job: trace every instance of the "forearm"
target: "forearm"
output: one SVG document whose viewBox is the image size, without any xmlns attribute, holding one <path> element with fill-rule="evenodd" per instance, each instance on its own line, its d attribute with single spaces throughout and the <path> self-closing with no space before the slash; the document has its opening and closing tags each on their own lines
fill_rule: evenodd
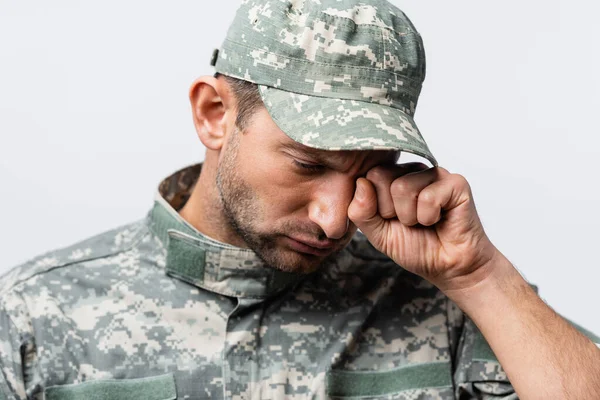
<svg viewBox="0 0 600 400">
<path fill-rule="evenodd" d="M 478 326 L 506 372 L 520 399 L 569 399 L 600 398 L 600 349 L 544 303 L 504 256 L 500 252 L 489 269 L 490 273 L 482 282 L 466 289 L 445 292 L 474 322 Z"/>
</svg>

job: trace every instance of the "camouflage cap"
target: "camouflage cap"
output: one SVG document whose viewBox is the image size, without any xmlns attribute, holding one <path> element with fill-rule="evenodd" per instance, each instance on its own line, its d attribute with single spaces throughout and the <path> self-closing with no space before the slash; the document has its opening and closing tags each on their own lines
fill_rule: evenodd
<svg viewBox="0 0 600 400">
<path fill-rule="evenodd" d="M 401 10 L 384 0 L 243 0 L 221 48 L 214 54 L 212 63 L 218 73 L 256 83 L 268 112 L 282 131 L 296 141 L 310 147 L 328 150 L 355 150 L 394 149 L 408 152 L 427 158 L 434 166 L 438 165 L 414 122 L 413 117 L 425 74 L 425 56 L 422 39 L 411 22 Z"/>
</svg>

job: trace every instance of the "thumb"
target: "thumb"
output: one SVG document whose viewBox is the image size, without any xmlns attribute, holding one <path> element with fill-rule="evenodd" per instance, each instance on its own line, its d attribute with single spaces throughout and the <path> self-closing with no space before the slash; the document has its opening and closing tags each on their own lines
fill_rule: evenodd
<svg viewBox="0 0 600 400">
<path fill-rule="evenodd" d="M 377 207 L 377 197 L 376 192 L 371 182 L 364 178 L 359 178 L 356 183 L 356 189 L 354 197 L 349 206 L 348 211 L 348 217 L 363 233 L 376 248 L 380 249 L 384 242 L 385 228 L 387 222 L 379 215 Z"/>
</svg>

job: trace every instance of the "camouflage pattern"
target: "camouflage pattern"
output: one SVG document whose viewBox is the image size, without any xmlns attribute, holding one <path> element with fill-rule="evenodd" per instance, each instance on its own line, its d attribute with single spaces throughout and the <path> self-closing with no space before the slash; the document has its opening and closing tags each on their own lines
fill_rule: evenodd
<svg viewBox="0 0 600 400">
<path fill-rule="evenodd" d="M 193 228 L 176 213 L 188 198 L 202 166 L 196 165 L 178 172 L 163 181 L 153 207 L 145 219 L 36 258 L 8 272 L 0 280 L 0 399 L 154 399 L 345 399 L 516 399 L 516 395 L 496 358 L 475 325 L 446 297 L 429 282 L 400 268 L 370 245 L 360 232 L 336 259 L 311 275 L 297 275 L 277 271 L 265 266 L 252 251 L 215 241 Z"/>
<path fill-rule="evenodd" d="M 401 10 L 384 0 L 243 0 L 217 56 L 212 58 L 217 72 L 258 84 L 263 101 L 273 120 L 291 138 L 309 147 L 331 150 L 354 149 L 399 149 L 427 158 L 435 166 L 439 165 L 424 140 L 413 119 L 418 99 L 425 76 L 425 56 L 422 38 L 411 22 Z"/>
</svg>

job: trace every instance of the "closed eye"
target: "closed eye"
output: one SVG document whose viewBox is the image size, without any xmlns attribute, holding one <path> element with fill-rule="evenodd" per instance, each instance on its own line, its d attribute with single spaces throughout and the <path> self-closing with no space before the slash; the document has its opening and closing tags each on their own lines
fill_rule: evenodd
<svg viewBox="0 0 600 400">
<path fill-rule="evenodd" d="M 294 164 L 300 168 L 312 172 L 320 172 L 324 170 L 325 166 L 318 164 L 311 164 L 300 162 L 296 160 L 293 160 Z"/>
</svg>

